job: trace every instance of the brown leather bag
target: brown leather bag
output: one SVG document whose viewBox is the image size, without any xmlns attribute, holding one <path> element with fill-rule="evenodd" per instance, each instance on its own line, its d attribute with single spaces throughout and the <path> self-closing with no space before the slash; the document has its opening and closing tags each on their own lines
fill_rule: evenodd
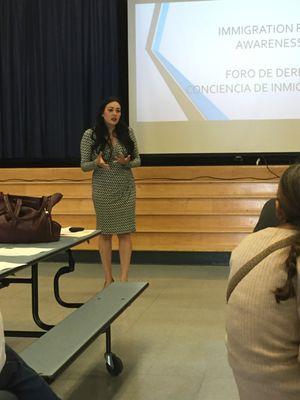
<svg viewBox="0 0 300 400">
<path fill-rule="evenodd" d="M 24 196 L 5 194 L 0 191 L 0 243 L 34 243 L 58 241 L 60 237 L 61 225 L 51 219 L 51 211 L 54 205 L 64 196 L 60 193 L 56 193 L 50 196 L 34 197 Z"/>
</svg>

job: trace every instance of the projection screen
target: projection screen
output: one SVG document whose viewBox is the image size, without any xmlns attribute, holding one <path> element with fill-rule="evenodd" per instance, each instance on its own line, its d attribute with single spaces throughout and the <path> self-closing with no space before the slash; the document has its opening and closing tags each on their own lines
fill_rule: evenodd
<svg viewBox="0 0 300 400">
<path fill-rule="evenodd" d="M 300 152 L 300 0 L 262 0 L 240 1 L 236 0 L 152 1 L 128 0 L 129 74 L 129 108 L 130 124 L 137 136 L 140 152 L 145 154 L 208 153 Z"/>
</svg>

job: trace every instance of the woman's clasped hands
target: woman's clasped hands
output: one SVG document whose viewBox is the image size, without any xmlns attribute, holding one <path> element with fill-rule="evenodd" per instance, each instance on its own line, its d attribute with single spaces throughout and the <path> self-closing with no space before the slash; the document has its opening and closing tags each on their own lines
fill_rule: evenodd
<svg viewBox="0 0 300 400">
<path fill-rule="evenodd" d="M 129 154 L 126 158 L 123 154 L 118 154 L 115 158 L 115 162 L 117 162 L 122 165 L 125 165 L 129 163 L 130 159 L 130 155 Z"/>
<path fill-rule="evenodd" d="M 130 161 L 130 155 L 126 156 L 126 157 L 122 154 L 118 154 L 115 158 L 115 163 L 118 163 L 122 165 L 127 165 Z M 108 163 L 107 164 L 103 158 L 102 153 L 101 151 L 98 156 L 96 161 L 98 166 L 101 168 L 106 169 L 110 169 L 110 167 Z"/>
<path fill-rule="evenodd" d="M 105 162 L 104 158 L 103 160 L 102 152 L 100 152 L 96 160 L 97 165 L 101 168 L 106 169 L 110 169 L 109 164 Z"/>
</svg>

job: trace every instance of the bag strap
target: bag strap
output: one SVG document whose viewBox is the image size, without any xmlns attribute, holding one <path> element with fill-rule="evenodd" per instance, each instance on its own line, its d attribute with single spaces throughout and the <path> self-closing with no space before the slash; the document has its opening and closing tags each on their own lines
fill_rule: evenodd
<svg viewBox="0 0 300 400">
<path fill-rule="evenodd" d="M 21 199 L 17 199 L 16 205 L 14 210 L 13 211 L 9 198 L 10 197 L 6 194 L 4 194 L 3 199 L 4 197 L 4 202 L 8 213 L 12 219 L 17 219 L 20 212 L 22 203 L 22 200 Z"/>
<path fill-rule="evenodd" d="M 47 209 L 50 213 L 55 204 L 57 203 L 62 199 L 63 195 L 60 193 L 55 193 L 52 195 L 47 197 L 48 202 L 47 205 Z"/>
<path fill-rule="evenodd" d="M 298 239 L 300 239 L 300 233 L 289 237 L 272 244 L 247 262 L 233 275 L 228 284 L 226 297 L 227 303 L 233 291 L 240 281 L 257 265 L 264 259 L 269 255 L 275 251 L 291 245 Z"/>
</svg>

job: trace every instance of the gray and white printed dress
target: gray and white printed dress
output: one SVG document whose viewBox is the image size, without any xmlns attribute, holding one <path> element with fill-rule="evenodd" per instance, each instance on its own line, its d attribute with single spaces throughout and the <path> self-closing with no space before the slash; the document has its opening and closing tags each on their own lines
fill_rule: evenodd
<svg viewBox="0 0 300 400">
<path fill-rule="evenodd" d="M 140 166 L 140 157 L 138 151 L 136 139 L 132 130 L 129 131 L 130 136 L 134 143 L 134 153 L 130 162 L 125 166 L 120 164 L 115 161 L 115 155 L 122 154 L 126 157 L 128 154 L 124 145 L 117 140 L 112 149 L 111 161 L 108 161 L 110 169 L 105 169 L 100 167 L 96 164 L 97 154 L 92 148 L 94 142 L 92 129 L 88 129 L 84 133 L 81 140 L 81 168 L 84 172 L 93 170 L 92 183 L 92 193 L 94 206 L 96 215 L 97 227 L 103 234 L 118 234 L 135 232 L 135 200 L 136 196 L 134 179 L 131 168 Z M 109 148 L 107 145 L 103 152 L 103 157 L 106 161 L 109 157 Z"/>
</svg>

